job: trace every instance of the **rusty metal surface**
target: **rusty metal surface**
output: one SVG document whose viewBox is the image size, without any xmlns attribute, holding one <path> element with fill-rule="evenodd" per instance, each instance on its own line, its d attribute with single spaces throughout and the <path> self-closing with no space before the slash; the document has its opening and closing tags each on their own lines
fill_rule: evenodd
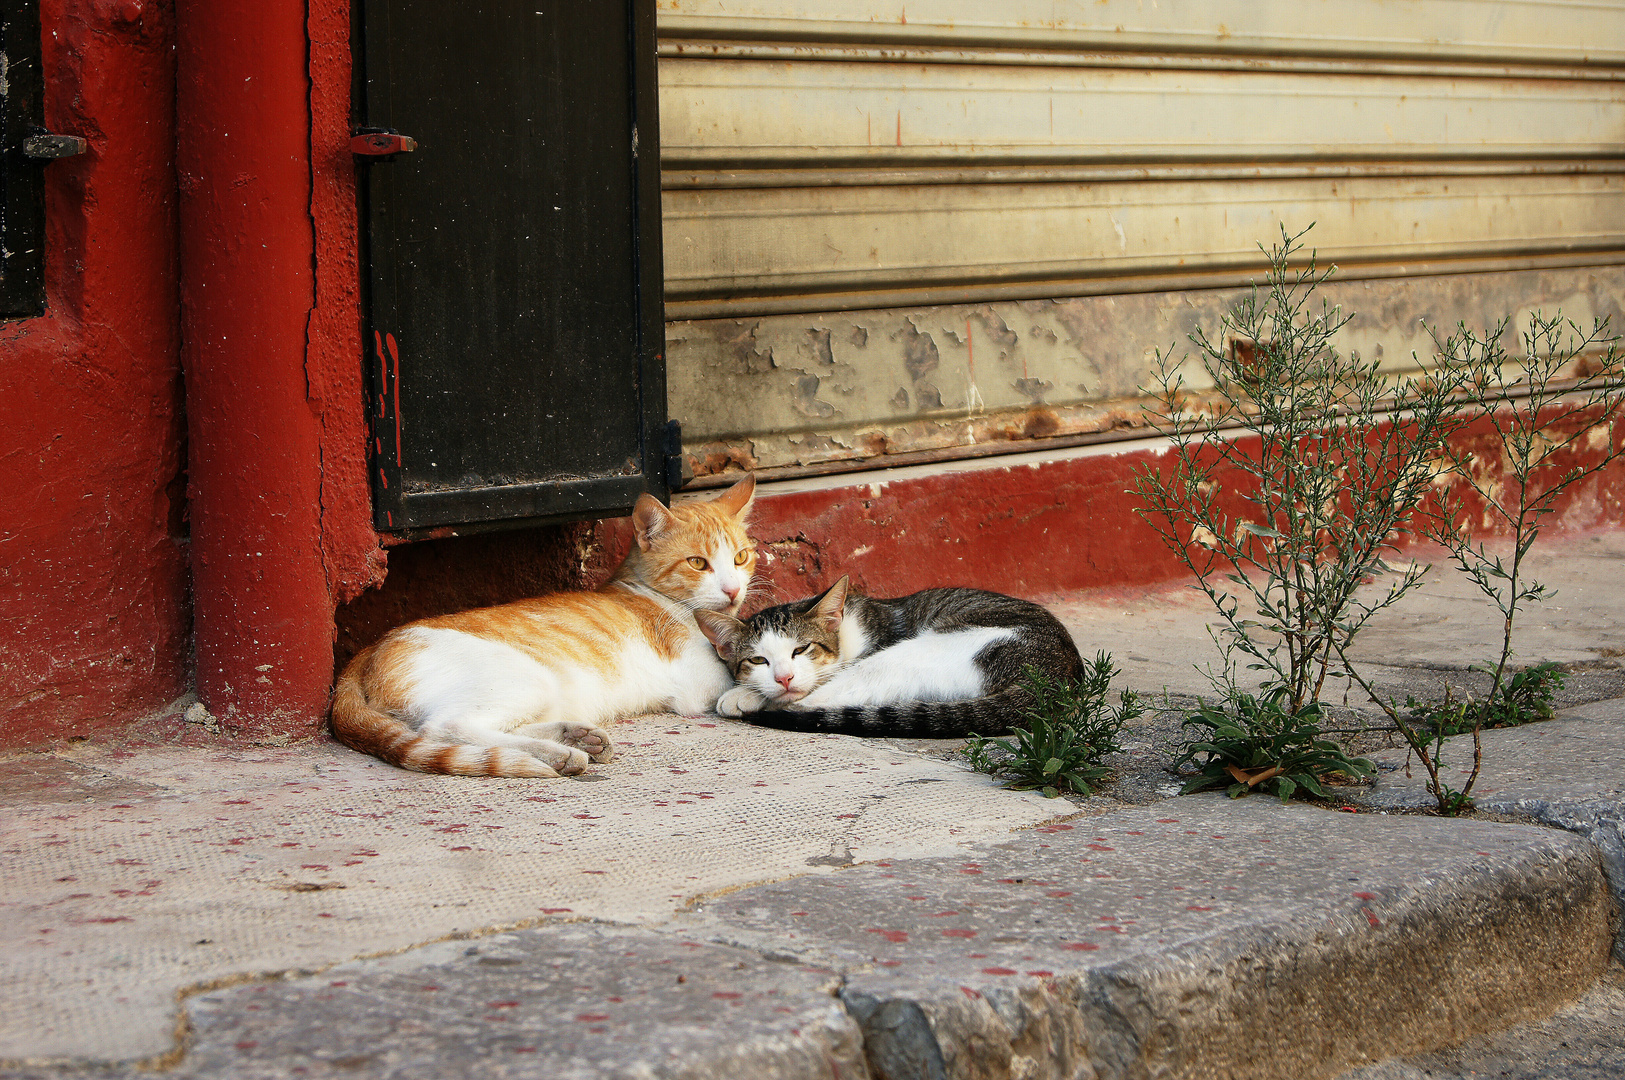
<svg viewBox="0 0 1625 1080">
<path fill-rule="evenodd" d="M 1156 349 L 1180 344 L 1197 323 L 1211 327 L 1264 266 L 1257 244 L 1315 221 L 1311 244 L 1346 273 L 1328 297 L 1361 314 L 1339 343 L 1401 370 L 1430 345 L 1418 322 L 1484 324 L 1527 307 L 1561 308 L 1581 318 L 1620 311 L 1625 237 L 1625 4 L 1528 0 L 1343 0 L 1340 4 L 1222 0 L 1196 7 L 1125 0 L 826 0 L 659 0 L 670 414 L 683 421 L 688 456 L 700 483 L 737 467 L 787 476 L 1118 439 L 1144 431 L 1139 397 Z"/>
<path fill-rule="evenodd" d="M 881 465 L 918 452 L 974 453 L 994 443 L 1022 450 L 1028 441 L 1119 431 L 1143 425 L 1141 394 L 1157 349 L 1185 350 L 1186 336 L 1200 325 L 1213 332 L 1241 290 L 1202 290 L 1081 298 L 675 322 L 667 325 L 670 411 L 683 422 L 686 451 L 699 477 L 733 468 L 779 468 L 834 463 Z M 1336 339 L 1338 348 L 1377 358 L 1393 373 L 1414 369 L 1432 350 L 1423 322 L 1447 329 L 1458 321 L 1480 326 L 1536 308 L 1561 311 L 1583 323 L 1602 316 L 1625 325 L 1625 268 L 1595 268 L 1334 282 L 1323 289 L 1328 300 L 1358 314 Z"/>
</svg>

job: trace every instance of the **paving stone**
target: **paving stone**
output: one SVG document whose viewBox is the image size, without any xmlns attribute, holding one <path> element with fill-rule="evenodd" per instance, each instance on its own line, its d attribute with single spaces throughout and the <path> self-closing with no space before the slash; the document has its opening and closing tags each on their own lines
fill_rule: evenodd
<svg viewBox="0 0 1625 1080">
<path fill-rule="evenodd" d="M 843 997 L 864 1028 L 872 1064 L 890 1058 L 907 1064 L 889 1075 L 959 1077 L 1301 1076 L 1450 1042 L 1550 1010 L 1584 991 L 1608 962 L 1612 905 L 1594 847 L 1560 832 L 1510 824 L 1346 814 L 1259 798 L 1194 797 L 1035 829 L 961 859 L 891 860 L 825 877 L 758 886 L 707 901 L 671 925 L 717 941 L 832 968 L 846 975 Z"/>
<path fill-rule="evenodd" d="M 1625 913 L 1625 700 L 1613 699 L 1562 712 L 1558 719 L 1480 733 L 1481 768 L 1472 793 L 1479 811 L 1535 822 L 1584 836 L 1597 847 L 1620 911 Z M 1385 768 L 1369 789 L 1358 790 L 1350 797 L 1367 808 L 1425 810 L 1437 804 L 1426 788 L 1426 771 L 1401 749 L 1371 755 Z M 1444 781 L 1448 787 L 1463 787 L 1471 772 L 1473 756 L 1471 735 L 1446 739 L 1440 752 Z M 1616 957 L 1625 961 L 1625 918 L 1621 918 L 1614 949 Z"/>
<path fill-rule="evenodd" d="M 186 1053 L 163 1072 L 173 1078 L 320 1078 L 438 1080 L 451 1076 L 478 1076 L 495 1080 L 706 1080 L 723 1076 L 769 1080 L 859 1080 L 867 1076 L 858 1027 L 834 995 L 840 980 L 827 970 L 764 959 L 754 953 L 641 929 L 568 924 L 435 944 L 390 957 L 346 963 L 312 977 L 263 981 L 204 992 L 185 1002 Z M 143 1067 L 124 1065 L 94 1072 L 109 1079 L 152 1075 Z M 17 1070 L 8 1076 L 48 1075 Z"/>
<path fill-rule="evenodd" d="M 107 1062 L 156 1057 L 172 1048 L 177 992 L 223 979 L 318 969 L 356 957 L 403 949 L 455 934 L 582 917 L 625 923 L 661 922 L 695 895 L 798 873 L 825 873 L 863 859 L 945 850 L 1063 814 L 1070 805 L 1004 789 L 965 767 L 842 736 L 808 736 L 723 721 L 649 717 L 616 726 L 623 751 L 585 780 L 494 780 L 414 774 L 332 744 L 232 750 L 85 748 L 75 759 L 29 754 L 7 762 L 13 801 L 0 820 L 0 1059 L 76 1057 Z"/>
</svg>

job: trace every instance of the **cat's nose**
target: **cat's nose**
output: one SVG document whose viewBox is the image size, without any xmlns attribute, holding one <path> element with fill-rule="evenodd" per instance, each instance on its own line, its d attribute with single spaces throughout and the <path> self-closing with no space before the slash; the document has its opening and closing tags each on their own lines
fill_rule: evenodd
<svg viewBox="0 0 1625 1080">
<path fill-rule="evenodd" d="M 722 584 L 721 589 L 729 601 L 732 602 L 736 600 L 741 590 L 741 586 L 737 584 Z"/>
<path fill-rule="evenodd" d="M 787 692 L 791 689 L 790 685 L 795 674 L 793 672 L 775 676 L 776 680 Z"/>
</svg>

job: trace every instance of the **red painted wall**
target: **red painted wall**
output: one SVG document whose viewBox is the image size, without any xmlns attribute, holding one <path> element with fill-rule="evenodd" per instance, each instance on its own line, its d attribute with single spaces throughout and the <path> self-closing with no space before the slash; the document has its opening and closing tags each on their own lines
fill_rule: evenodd
<svg viewBox="0 0 1625 1080">
<path fill-rule="evenodd" d="M 1188 571 L 1137 512 L 1140 500 L 1129 492 L 1136 469 L 1173 467 L 1173 460 L 1153 443 L 1031 464 L 1013 458 L 984 460 L 982 468 L 948 467 L 867 474 L 853 483 L 798 491 L 791 485 L 761 487 L 750 529 L 760 552 L 752 609 L 811 595 L 848 573 L 857 587 L 871 595 L 895 596 L 938 585 L 969 585 L 1037 599 L 1060 592 L 1109 587 L 1138 587 L 1185 577 Z M 1625 523 L 1625 461 L 1618 461 L 1567 490 L 1547 520 L 1542 543 L 1559 543 L 1560 534 Z M 1457 444 L 1479 459 L 1486 483 L 1506 476 L 1499 446 L 1482 419 L 1457 434 Z M 1595 428 L 1591 439 L 1580 439 L 1538 482 L 1550 483 L 1561 470 L 1595 465 L 1601 458 L 1604 428 Z M 1465 523 L 1475 536 L 1487 539 L 1508 534 L 1506 524 L 1468 494 Z M 1230 514 L 1246 517 L 1250 508 L 1236 496 L 1237 478 L 1221 478 L 1222 504 Z M 1585 428 L 1577 418 L 1552 430 L 1567 434 Z M 1625 437 L 1625 423 L 1610 434 L 1616 448 Z"/>
<path fill-rule="evenodd" d="M 177 0 L 177 163 L 180 191 L 182 328 L 189 428 L 197 691 L 201 700 L 228 727 L 254 737 L 303 737 L 321 731 L 330 683 L 335 606 L 376 578 L 382 565 L 368 516 L 363 456 L 354 164 L 349 152 L 348 5 L 322 0 L 310 4 L 256 0 Z"/>
<path fill-rule="evenodd" d="M 323 729 L 337 607 L 382 577 L 384 557 L 371 524 L 364 458 L 354 165 L 349 153 L 349 4 L 343 0 L 43 0 L 46 121 L 52 130 L 87 136 L 90 153 L 48 165 L 47 316 L 0 325 L 0 486 L 9 501 L 0 534 L 0 750 L 115 732 L 178 697 L 191 683 L 193 650 L 202 661 L 195 683 L 207 705 L 246 737 L 312 735 Z"/>
<path fill-rule="evenodd" d="M 185 690 L 188 647 L 184 425 L 177 339 L 172 24 L 167 5 L 157 0 L 43 0 L 42 9 L 46 123 L 52 131 L 86 136 L 90 152 L 47 165 L 47 315 L 0 324 L 0 486 L 5 502 L 0 531 L 0 748 L 107 732 L 166 703 Z"/>
</svg>

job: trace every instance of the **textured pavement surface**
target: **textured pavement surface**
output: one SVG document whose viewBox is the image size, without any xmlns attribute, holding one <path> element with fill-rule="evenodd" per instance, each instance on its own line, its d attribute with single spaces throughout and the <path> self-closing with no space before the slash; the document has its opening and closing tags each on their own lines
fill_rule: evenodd
<svg viewBox="0 0 1625 1080">
<path fill-rule="evenodd" d="M 172 1048 L 176 995 L 186 988 L 239 976 L 308 969 L 498 927 L 584 918 L 631 925 L 665 921 L 695 896 L 773 878 L 818 873 L 883 856 L 931 853 L 1047 820 L 1071 805 L 1002 790 L 986 777 L 940 761 L 853 739 L 799 736 L 724 721 L 692 722 L 661 716 L 619 726 L 623 752 L 591 782 L 468 779 L 411 774 L 335 745 L 253 750 L 79 750 L 72 756 L 28 755 L 0 764 L 4 811 L 0 866 L 5 881 L 0 934 L 0 1060 L 79 1056 L 116 1060 L 159 1056 Z"/>
<path fill-rule="evenodd" d="M 1625 753 L 1625 536 L 1612 532 L 1564 543 L 1539 569 L 1561 592 L 1520 624 L 1520 660 L 1559 659 L 1577 671 L 1558 721 L 1486 734 L 1477 819 L 1419 817 L 1422 771 L 1387 751 L 1375 785 L 1340 789 L 1339 808 L 1207 795 L 1167 799 L 1178 779 L 1150 777 L 1133 799 L 1052 800 L 1003 790 L 934 744 L 795 735 L 719 721 L 650 717 L 619 726 L 624 754 L 583 780 L 497 781 L 415 776 L 331 745 L 248 747 L 198 733 L 184 745 L 90 746 L 0 758 L 0 1077 L 426 1077 L 1301 1077 L 1407 1080 L 1421 1076 L 1606 1076 L 1620 1061 L 1620 921 Z M 1084 651 L 1113 651 L 1131 688 L 1193 695 L 1206 687 L 1192 665 L 1215 661 L 1196 594 L 1172 589 L 1053 598 Z M 1443 575 L 1366 633 L 1361 657 L 1392 693 L 1462 680 L 1493 650 L 1494 624 L 1457 579 Z M 1459 739 L 1444 750 L 1447 772 L 1471 761 Z"/>
</svg>

